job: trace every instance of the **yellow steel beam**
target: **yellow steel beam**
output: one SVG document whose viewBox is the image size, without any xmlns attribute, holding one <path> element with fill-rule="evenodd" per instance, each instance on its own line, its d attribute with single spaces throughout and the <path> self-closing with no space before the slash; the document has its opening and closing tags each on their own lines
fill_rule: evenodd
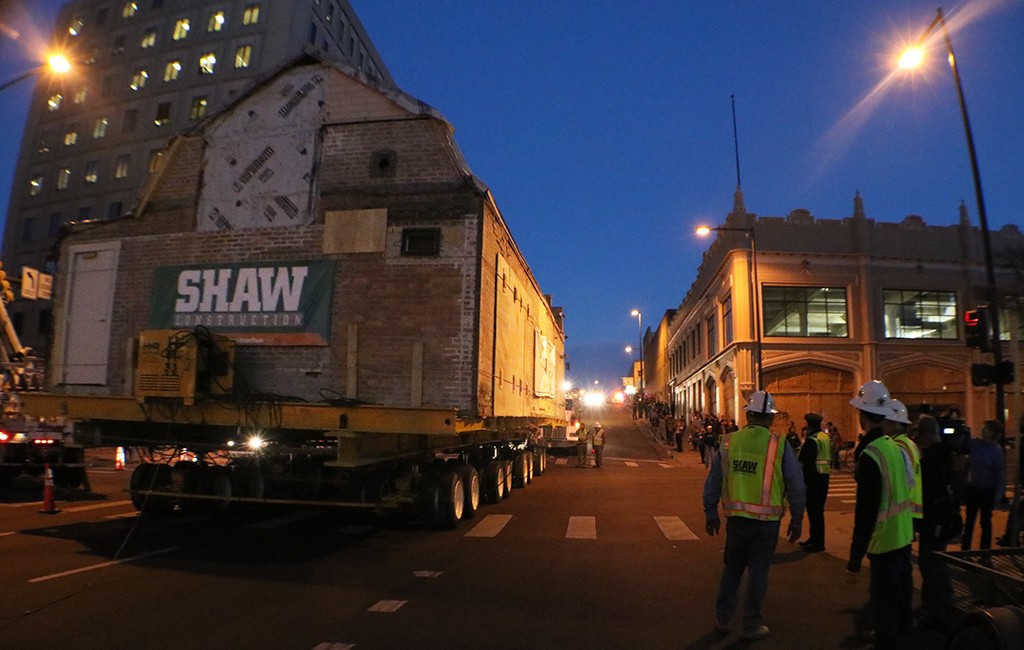
<svg viewBox="0 0 1024 650">
<path fill-rule="evenodd" d="M 140 403 L 134 397 L 80 396 L 36 392 L 22 393 L 24 413 L 34 417 L 63 417 L 73 420 L 106 420 L 111 421 L 192 424 L 263 429 L 329 430 L 344 429 L 361 432 L 394 433 L 410 433 L 432 435 L 453 435 L 457 432 L 458 421 L 455 409 L 403 408 L 368 406 L 344 406 L 289 402 L 209 400 L 187 405 L 178 402 L 164 401 Z"/>
</svg>

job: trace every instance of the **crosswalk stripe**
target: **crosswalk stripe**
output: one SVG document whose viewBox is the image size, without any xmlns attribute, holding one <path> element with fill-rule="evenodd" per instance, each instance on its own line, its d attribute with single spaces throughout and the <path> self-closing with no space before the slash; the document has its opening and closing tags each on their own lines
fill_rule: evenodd
<svg viewBox="0 0 1024 650">
<path fill-rule="evenodd" d="M 389 613 L 394 613 L 405 604 L 409 601 L 404 600 L 383 600 L 379 601 L 366 611 L 374 612 Z"/>
<path fill-rule="evenodd" d="M 570 516 L 565 537 L 568 539 L 597 539 L 596 522 L 596 517 L 592 516 Z"/>
<path fill-rule="evenodd" d="M 672 465 L 665 463 L 659 463 L 659 466 L 663 468 L 672 468 Z"/>
<path fill-rule="evenodd" d="M 565 465 L 569 462 L 567 458 L 559 458 L 555 460 L 555 464 L 558 465 Z"/>
<path fill-rule="evenodd" d="M 484 519 L 464 535 L 467 537 L 494 537 L 501 532 L 511 519 L 513 515 L 501 514 L 487 515 Z"/>
<path fill-rule="evenodd" d="M 635 462 L 631 461 L 625 461 L 625 463 L 624 463 L 626 466 L 635 468 L 639 467 L 639 464 Z"/>
<path fill-rule="evenodd" d="M 842 503 L 847 504 L 855 504 L 856 502 L 856 500 L 842 500 Z"/>
<path fill-rule="evenodd" d="M 653 518 L 667 539 L 672 540 L 697 540 L 698 538 L 685 524 L 679 517 L 669 516 L 656 516 Z"/>
</svg>

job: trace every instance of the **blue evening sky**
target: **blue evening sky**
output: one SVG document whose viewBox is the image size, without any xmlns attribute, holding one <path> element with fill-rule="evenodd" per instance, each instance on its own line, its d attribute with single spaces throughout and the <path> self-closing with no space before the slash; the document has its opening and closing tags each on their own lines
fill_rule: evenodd
<svg viewBox="0 0 1024 650">
<path fill-rule="evenodd" d="M 899 44 L 916 39 L 935 16 L 935 0 L 863 0 L 852 2 L 809 0 L 641 0 L 631 3 L 607 0 L 350 0 L 400 88 L 437 108 L 456 127 L 455 137 L 473 172 L 487 184 L 544 292 L 565 308 L 571 379 L 610 385 L 629 370 L 626 344 L 637 345 L 637 324 L 629 310 L 642 309 L 645 328 L 683 300 L 708 242 L 691 235 L 697 223 L 720 223 L 731 209 L 736 180 L 730 95 L 736 97 L 742 180 L 747 210 L 762 216 L 782 216 L 803 207 L 819 219 L 851 216 L 854 192 L 861 191 L 869 218 L 893 222 L 915 213 L 933 226 L 957 223 L 959 201 L 966 200 L 974 224 L 977 218 L 966 144 L 950 70 L 940 49 L 923 72 L 886 81 Z M 1024 0 L 973 0 L 945 6 L 975 137 L 990 227 L 1024 223 Z M 31 21 L 0 33 L 0 83 L 32 67 L 30 33 L 49 33 L 58 0 L 19 0 L 31 9 Z M 0 117 L 8 132 L 0 141 L 0 209 L 5 210 L 31 83 L 25 81 L 0 94 Z"/>
</svg>

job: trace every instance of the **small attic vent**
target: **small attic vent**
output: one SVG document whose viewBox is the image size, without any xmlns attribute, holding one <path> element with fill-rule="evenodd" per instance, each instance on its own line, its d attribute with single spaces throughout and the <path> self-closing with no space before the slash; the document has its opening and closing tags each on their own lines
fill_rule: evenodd
<svg viewBox="0 0 1024 650">
<path fill-rule="evenodd" d="M 390 178 L 395 176 L 397 164 L 397 154 L 393 151 L 387 150 L 374 152 L 371 158 L 369 173 L 371 178 Z"/>
</svg>

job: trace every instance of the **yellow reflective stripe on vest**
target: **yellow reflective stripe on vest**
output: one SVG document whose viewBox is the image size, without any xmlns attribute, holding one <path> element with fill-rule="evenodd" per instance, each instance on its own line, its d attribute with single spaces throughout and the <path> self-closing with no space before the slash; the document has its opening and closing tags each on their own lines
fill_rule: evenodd
<svg viewBox="0 0 1024 650">
<path fill-rule="evenodd" d="M 904 433 L 892 439 L 899 446 L 907 464 L 907 475 L 914 518 L 919 519 L 923 518 L 923 487 L 921 479 L 920 451 L 916 444 Z"/>
<path fill-rule="evenodd" d="M 771 501 L 771 494 L 772 484 L 776 467 L 774 460 L 778 449 L 779 440 L 779 436 L 775 435 L 771 435 L 769 439 L 765 463 L 761 494 L 761 504 L 769 504 Z"/>
</svg>

